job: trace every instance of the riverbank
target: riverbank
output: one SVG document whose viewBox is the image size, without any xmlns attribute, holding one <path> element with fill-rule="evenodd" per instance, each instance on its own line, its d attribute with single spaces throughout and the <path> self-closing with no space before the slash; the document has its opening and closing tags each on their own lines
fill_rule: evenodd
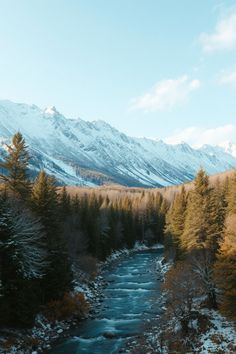
<svg viewBox="0 0 236 354">
<path fill-rule="evenodd" d="M 73 318 L 67 320 L 54 322 L 50 321 L 40 313 L 36 318 L 34 327 L 31 329 L 18 330 L 20 329 L 2 329 L 0 332 L 0 351 L 5 354 L 32 354 L 41 353 L 50 350 L 51 346 L 54 346 L 55 344 L 68 337 L 73 329 L 81 325 L 81 321 L 78 321 Z M 103 290 L 106 285 L 103 275 L 108 269 L 112 265 L 124 258 L 129 256 L 133 253 L 149 249 L 151 249 L 143 244 L 137 243 L 132 250 L 124 249 L 115 252 L 104 262 L 98 264 L 98 274 L 94 280 L 88 280 L 85 274 L 77 274 L 77 278 L 81 280 L 75 284 L 73 294 L 82 293 L 90 306 L 90 311 L 84 319 L 94 317 L 98 311 L 103 301 Z M 163 248 L 163 245 L 156 245 L 150 248 L 153 249 Z"/>
<path fill-rule="evenodd" d="M 163 354 L 176 353 L 203 354 L 215 353 L 216 354 L 232 354 L 236 353 L 236 333 L 235 324 L 224 317 L 217 311 L 204 308 L 197 313 L 196 319 L 191 322 L 188 335 L 183 338 L 183 334 L 178 326 L 173 322 L 169 322 L 163 323 L 161 316 L 159 316 L 146 327 L 143 334 L 130 342 L 127 349 L 126 354 L 148 354 L 155 354 L 159 353 Z M 183 351 L 182 347 L 183 343 L 189 348 L 187 349 Z"/>
<path fill-rule="evenodd" d="M 156 315 L 156 317 L 146 325 L 142 334 L 128 342 L 127 349 L 124 353 L 129 354 L 155 354 L 159 353 L 164 354 L 176 353 L 203 354 L 215 353 L 216 354 L 232 354 L 236 353 L 236 324 L 223 316 L 218 310 L 210 309 L 206 306 L 205 297 L 196 297 L 194 300 L 193 312 L 194 316 L 189 323 L 188 333 L 183 334 L 180 324 L 174 314 L 170 319 L 166 315 L 166 297 L 164 293 L 158 300 L 158 305 L 162 302 L 162 313 Z M 161 272 L 162 281 L 164 281 L 166 272 L 172 267 L 172 263 L 166 263 L 164 257 L 157 262 L 158 275 Z"/>
<path fill-rule="evenodd" d="M 142 333 L 144 324 L 152 320 L 161 309 L 156 306 L 156 300 L 160 295 L 160 287 L 161 281 L 156 271 L 156 258 L 162 258 L 162 251 L 157 248 L 152 249 L 145 247 L 142 248 L 126 257 L 119 259 L 117 264 L 109 265 L 103 274 L 105 280 L 107 284 L 103 290 L 104 298 L 94 317 L 86 320 L 79 327 L 72 331 L 70 337 L 55 347 L 50 353 L 55 354 L 94 353 L 99 353 L 106 354 L 122 352 L 126 347 L 126 343 L 128 339 Z"/>
</svg>

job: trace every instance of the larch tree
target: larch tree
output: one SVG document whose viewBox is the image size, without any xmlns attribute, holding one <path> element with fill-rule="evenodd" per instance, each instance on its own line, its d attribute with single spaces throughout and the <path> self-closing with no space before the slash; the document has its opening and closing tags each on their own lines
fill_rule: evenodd
<svg viewBox="0 0 236 354">
<path fill-rule="evenodd" d="M 219 299 L 220 307 L 223 313 L 229 317 L 236 320 L 236 214 L 232 214 L 227 217 L 226 223 L 226 227 L 223 239 L 221 243 L 214 269 L 215 271 L 215 275 L 216 283 L 219 289 Z M 236 205 L 236 199 L 235 202 Z"/>
<path fill-rule="evenodd" d="M 188 251 L 192 249 L 201 248 L 205 246 L 207 237 L 208 225 L 207 212 L 210 189 L 208 176 L 205 173 L 203 169 L 200 169 L 198 173 L 194 182 L 194 190 L 190 191 L 188 200 L 184 231 L 181 238 L 181 243 L 183 248 Z"/>
<path fill-rule="evenodd" d="M 236 169 L 233 174 L 233 175 L 228 182 L 228 187 L 226 183 L 227 193 L 227 194 L 226 198 L 228 206 L 227 207 L 227 213 L 230 214 L 236 214 Z"/>
</svg>

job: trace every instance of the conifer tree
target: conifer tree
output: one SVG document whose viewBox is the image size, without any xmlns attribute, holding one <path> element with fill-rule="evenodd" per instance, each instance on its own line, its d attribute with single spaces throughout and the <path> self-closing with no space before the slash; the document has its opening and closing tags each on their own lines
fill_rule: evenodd
<svg viewBox="0 0 236 354">
<path fill-rule="evenodd" d="M 207 230 L 205 247 L 210 251 L 213 258 L 214 259 L 218 249 L 220 240 L 224 229 L 225 213 L 226 209 L 225 207 L 224 192 L 219 185 L 214 186 L 216 187 L 210 190 L 207 201 L 207 208 L 205 212 L 206 218 Z"/>
<path fill-rule="evenodd" d="M 17 200 L 12 200 L 8 198 L 5 201 L 1 196 L 0 205 L 0 269 L 1 285 L 0 308 L 0 323 L 7 324 L 16 325 L 20 323 L 25 325 L 32 324 L 35 314 L 39 309 L 38 282 L 37 280 L 43 277 L 46 266 L 46 254 L 42 244 L 43 237 L 42 230 L 42 225 L 34 217 L 30 211 L 18 204 Z"/>
<path fill-rule="evenodd" d="M 135 240 L 134 227 L 132 211 L 132 205 L 131 201 L 129 197 L 125 197 L 123 203 L 121 217 L 121 219 L 123 227 L 124 242 L 125 242 L 128 248 L 132 248 L 134 246 Z"/>
<path fill-rule="evenodd" d="M 181 189 L 180 193 L 177 194 L 174 200 L 172 205 L 167 214 L 166 220 L 165 235 L 168 240 L 169 248 L 173 247 L 175 255 L 175 262 L 181 258 L 181 238 L 184 231 L 185 220 L 187 203 L 187 197 L 184 185 Z"/>
<path fill-rule="evenodd" d="M 99 229 L 99 216 L 100 202 L 96 196 L 94 192 L 89 199 L 87 205 L 87 196 L 85 199 L 85 207 L 83 211 L 84 216 L 83 216 L 85 227 L 84 229 L 87 235 L 88 239 L 88 252 L 92 254 L 94 257 L 98 256 L 99 252 L 99 241 L 100 243 L 99 234 L 100 236 Z"/>
<path fill-rule="evenodd" d="M 64 221 L 66 217 L 70 215 L 71 211 L 71 204 L 70 195 L 68 194 L 65 186 L 64 185 L 59 195 L 59 200 L 60 216 L 62 219 L 62 221 Z"/>
<path fill-rule="evenodd" d="M 217 256 L 217 260 L 215 266 L 215 274 L 216 282 L 220 290 L 220 305 L 222 312 L 236 321 L 236 214 L 231 214 L 226 221 L 226 228 L 224 236 Z"/>
<path fill-rule="evenodd" d="M 158 237 L 158 242 L 163 243 L 164 241 L 164 232 L 166 221 L 166 216 L 169 209 L 169 205 L 166 199 L 162 198 L 161 201 L 161 203 L 158 208 L 159 212 L 158 214 L 159 216 L 159 221 L 158 226 L 159 224 Z"/>
<path fill-rule="evenodd" d="M 77 194 L 73 197 L 72 198 L 72 211 L 75 213 L 79 213 L 80 209 L 80 203 L 81 205 L 80 200 L 78 194 L 76 193 Z"/>
<path fill-rule="evenodd" d="M 235 170 L 232 177 L 230 178 L 228 187 L 228 189 L 226 184 L 226 187 L 228 191 L 228 192 L 226 197 L 228 205 L 227 209 L 227 213 L 230 214 L 236 214 L 236 170 Z"/>
<path fill-rule="evenodd" d="M 207 237 L 208 227 L 208 219 L 207 212 L 209 197 L 210 190 L 208 177 L 201 168 L 198 173 L 194 182 L 194 190 L 190 191 L 188 200 L 184 231 L 182 235 L 181 240 L 182 247 L 186 250 L 188 250 L 205 247 Z"/>
<path fill-rule="evenodd" d="M 28 164 L 30 159 L 25 140 L 20 132 L 18 132 L 13 136 L 12 140 L 12 144 L 7 146 L 8 148 L 8 156 L 6 157 L 4 162 L 0 164 L 0 166 L 3 170 L 4 174 L 1 174 L 0 177 L 4 182 L 6 186 L 6 188 L 13 192 L 16 196 L 21 197 L 24 201 L 28 198 L 30 191 L 30 181 L 28 175 Z"/>
<path fill-rule="evenodd" d="M 213 276 L 213 265 L 215 254 L 217 247 L 217 242 L 220 232 L 218 221 L 217 208 L 212 188 L 210 188 L 208 178 L 202 168 L 198 173 L 194 183 L 194 189 L 189 194 L 184 231 L 181 237 L 181 242 L 182 246 L 185 250 L 186 254 L 191 260 L 194 272 L 198 277 L 202 285 L 202 290 L 207 295 L 208 301 L 210 307 L 216 308 L 216 288 Z"/>
<path fill-rule="evenodd" d="M 57 190 L 54 178 L 46 175 L 45 171 L 41 171 L 34 184 L 32 190 L 32 199 L 31 197 L 32 209 L 34 210 L 35 214 L 39 216 L 44 228 L 45 236 L 45 242 L 48 254 L 47 260 L 49 265 L 47 269 L 46 274 L 42 281 L 43 301 L 48 301 L 63 296 L 64 293 L 70 289 L 72 277 L 67 250 L 62 236 L 62 232 L 60 222 L 58 218 L 59 207 L 58 202 Z"/>
</svg>

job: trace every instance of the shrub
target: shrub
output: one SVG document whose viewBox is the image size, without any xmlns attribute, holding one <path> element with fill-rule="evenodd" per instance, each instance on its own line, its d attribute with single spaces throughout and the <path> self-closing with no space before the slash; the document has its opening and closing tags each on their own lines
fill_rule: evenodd
<svg viewBox="0 0 236 354">
<path fill-rule="evenodd" d="M 72 318 L 79 319 L 83 318 L 86 314 L 88 312 L 89 308 L 88 302 L 86 301 L 83 293 L 72 294 L 70 293 L 66 293 L 62 299 L 50 301 L 47 305 L 44 312 L 46 318 L 51 321 L 63 320 L 67 320 Z"/>
</svg>

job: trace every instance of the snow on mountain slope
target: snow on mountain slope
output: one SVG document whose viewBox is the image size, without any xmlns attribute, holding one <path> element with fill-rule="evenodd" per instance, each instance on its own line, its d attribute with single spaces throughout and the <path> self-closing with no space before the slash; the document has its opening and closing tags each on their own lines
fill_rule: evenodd
<svg viewBox="0 0 236 354">
<path fill-rule="evenodd" d="M 163 142 L 144 138 L 133 138 L 129 137 L 102 121 L 87 122 L 81 119 L 67 119 L 53 107 L 43 110 L 34 105 L 19 104 L 8 101 L 0 101 L 0 149 L 4 152 L 4 144 L 9 142 L 12 135 L 17 131 L 21 131 L 29 146 L 32 157 L 31 166 L 32 171 L 37 171 L 42 168 L 66 184 L 88 185 L 92 186 L 112 182 L 130 186 L 144 186 L 148 187 L 172 185 L 191 180 L 201 165 L 210 174 L 221 172 L 236 167 L 236 158 L 220 148 L 206 147 L 197 150 L 184 143 L 177 145 L 168 145 Z"/>
<path fill-rule="evenodd" d="M 226 152 L 234 156 L 235 158 L 236 156 L 236 143 L 233 143 L 228 141 L 226 142 L 221 144 L 220 147 Z"/>
</svg>

